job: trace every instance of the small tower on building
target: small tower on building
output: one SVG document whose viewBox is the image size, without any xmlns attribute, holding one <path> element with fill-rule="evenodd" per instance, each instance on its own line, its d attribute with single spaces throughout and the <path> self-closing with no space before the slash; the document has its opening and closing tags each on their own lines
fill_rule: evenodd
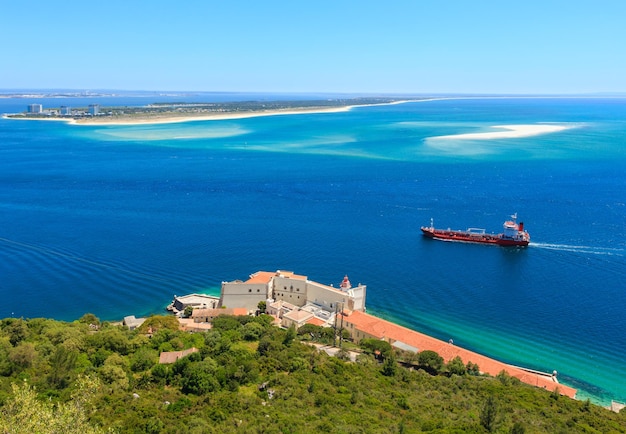
<svg viewBox="0 0 626 434">
<path fill-rule="evenodd" d="M 349 280 L 347 275 L 345 275 L 340 285 L 341 290 L 346 291 L 350 289 L 351 288 L 351 284 Z"/>
</svg>

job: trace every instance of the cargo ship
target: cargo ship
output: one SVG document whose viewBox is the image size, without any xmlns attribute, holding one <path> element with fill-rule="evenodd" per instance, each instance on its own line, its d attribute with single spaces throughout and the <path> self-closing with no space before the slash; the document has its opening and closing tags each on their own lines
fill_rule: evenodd
<svg viewBox="0 0 626 434">
<path fill-rule="evenodd" d="M 471 228 L 464 230 L 438 229 L 434 227 L 433 219 L 431 217 L 430 227 L 421 227 L 422 234 L 428 238 L 450 241 L 487 244 L 491 244 L 501 246 L 508 246 L 523 247 L 528 246 L 530 239 L 529 233 L 525 231 L 523 222 L 516 223 L 517 213 L 511 216 L 511 220 L 505 221 L 503 225 L 504 232 L 499 234 L 486 233 L 485 229 Z"/>
</svg>

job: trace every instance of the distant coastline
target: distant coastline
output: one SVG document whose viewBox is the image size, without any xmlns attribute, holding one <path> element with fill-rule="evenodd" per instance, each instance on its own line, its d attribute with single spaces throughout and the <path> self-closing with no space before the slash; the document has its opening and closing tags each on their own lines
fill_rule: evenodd
<svg viewBox="0 0 626 434">
<path fill-rule="evenodd" d="M 61 121 L 69 124 L 90 126 L 97 125 L 142 125 L 237 119 L 271 116 L 346 112 L 358 107 L 390 105 L 414 102 L 426 102 L 451 100 L 498 99 L 622 99 L 622 95 L 443 95 L 390 97 L 331 97 L 326 99 L 308 100 L 289 100 L 275 101 L 253 100 L 233 102 L 208 102 L 196 103 L 184 102 L 188 94 L 161 94 L 165 96 L 180 96 L 181 102 L 175 103 L 156 103 L 140 106 L 130 106 L 116 107 L 94 104 L 89 107 L 71 108 L 70 113 L 61 114 L 66 107 L 47 108 L 37 112 L 5 113 L 0 115 L 3 119 Z M 503 125 L 498 127 L 509 131 L 482 133 L 471 135 L 441 136 L 430 139 L 479 139 L 523 137 L 571 128 L 571 126 L 542 126 L 532 125 L 533 131 L 522 125 Z M 27 94 L 0 94 L 0 98 L 56 98 L 83 97 L 107 99 L 119 95 L 106 93 L 90 93 L 86 94 L 68 93 L 29 93 Z M 92 112 L 92 106 L 98 106 L 96 113 Z M 140 95 L 145 98 L 149 95 Z"/>
<path fill-rule="evenodd" d="M 60 109 L 55 108 L 41 113 L 29 113 L 5 114 L 2 118 L 18 120 L 30 120 L 61 121 L 76 125 L 136 125 L 182 123 L 183 122 L 239 119 L 268 116 L 345 112 L 357 107 L 388 105 L 422 101 L 426 99 L 361 98 L 354 99 L 333 99 L 321 101 L 257 102 L 191 104 L 186 103 L 172 104 L 155 104 L 137 107 L 101 107 L 97 115 L 86 114 L 86 110 L 81 110 L 79 115 L 60 115 Z"/>
</svg>

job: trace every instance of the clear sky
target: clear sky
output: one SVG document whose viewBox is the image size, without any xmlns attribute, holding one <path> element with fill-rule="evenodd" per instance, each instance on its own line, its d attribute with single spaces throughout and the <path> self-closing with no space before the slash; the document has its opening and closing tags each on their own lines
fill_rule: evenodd
<svg viewBox="0 0 626 434">
<path fill-rule="evenodd" d="M 626 92 L 626 0 L 522 0 L 401 0 L 393 1 L 345 0 L 285 1 L 261 0 L 177 0 L 112 0 L 100 1 L 0 0 L 0 38 L 0 89 L 112 89 L 190 91 L 400 93 L 558 93 Z"/>
</svg>

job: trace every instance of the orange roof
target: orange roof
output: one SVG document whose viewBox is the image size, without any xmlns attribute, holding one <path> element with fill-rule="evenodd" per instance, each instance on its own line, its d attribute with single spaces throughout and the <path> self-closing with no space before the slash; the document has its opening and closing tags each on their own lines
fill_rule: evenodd
<svg viewBox="0 0 626 434">
<path fill-rule="evenodd" d="M 248 315 L 248 310 L 245 308 L 233 308 L 233 315 L 238 316 L 243 316 Z"/>
<path fill-rule="evenodd" d="M 288 278 L 296 279 L 301 280 L 306 280 L 308 276 L 298 275 L 293 272 L 289 271 L 278 270 L 275 274 L 276 276 L 280 276 Z"/>
<path fill-rule="evenodd" d="M 470 361 L 478 365 L 481 372 L 487 373 L 494 376 L 504 370 L 510 375 L 519 379 L 525 383 L 553 391 L 558 388 L 559 393 L 574 398 L 577 391 L 573 388 L 558 383 L 552 377 L 527 371 L 487 357 L 420 333 L 359 311 L 353 311 L 345 320 L 359 330 L 377 338 L 402 342 L 416 348 L 420 351 L 427 350 L 435 351 L 447 362 L 459 355 L 465 364 Z"/>
<path fill-rule="evenodd" d="M 251 277 L 244 283 L 256 284 L 254 283 L 263 283 L 267 284 L 275 275 L 275 273 L 271 272 L 259 271 L 249 276 Z"/>
<path fill-rule="evenodd" d="M 326 322 L 316 317 L 313 317 L 306 321 L 306 323 L 318 326 L 323 326 L 327 323 Z"/>
<path fill-rule="evenodd" d="M 255 284 L 259 283 L 268 284 L 272 278 L 278 276 L 294 279 L 301 280 L 306 280 L 308 276 L 298 275 L 293 272 L 289 271 L 278 270 L 275 272 L 259 271 L 250 275 L 250 277 L 245 283 Z"/>
<path fill-rule="evenodd" d="M 216 317 L 222 315 L 244 316 L 248 314 L 248 310 L 245 308 L 216 308 L 214 309 L 208 308 L 204 309 L 194 309 L 192 312 L 192 318 L 205 317 Z"/>
</svg>

